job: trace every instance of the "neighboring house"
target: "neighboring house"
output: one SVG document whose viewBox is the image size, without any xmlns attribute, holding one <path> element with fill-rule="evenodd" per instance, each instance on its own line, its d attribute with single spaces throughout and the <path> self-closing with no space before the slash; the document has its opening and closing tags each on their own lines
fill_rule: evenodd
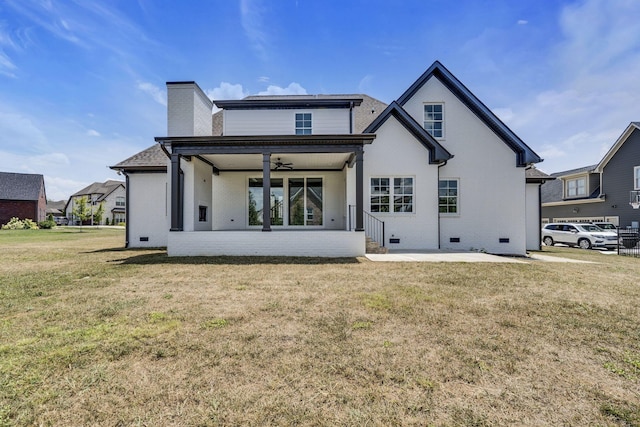
<svg viewBox="0 0 640 427">
<path fill-rule="evenodd" d="M 54 220 L 58 221 L 62 218 L 66 218 L 65 212 L 66 204 L 65 200 L 58 201 L 54 201 L 48 200 L 46 203 L 46 216 L 49 217 L 49 215 L 53 216 Z"/>
<path fill-rule="evenodd" d="M 20 219 L 30 219 L 36 222 L 44 221 L 46 218 L 46 196 L 45 185 L 43 175 L 37 174 L 29 174 L 0 172 L 0 224 L 6 224 L 11 218 L 16 217 Z"/>
<path fill-rule="evenodd" d="M 373 234 L 374 225 L 384 221 L 384 236 L 380 243 L 392 249 L 411 250 L 453 249 L 458 250 L 482 250 L 493 253 L 524 255 L 527 249 L 540 249 L 539 188 L 544 174 L 536 174 L 530 166 L 542 160 L 440 63 L 436 62 L 390 106 L 365 95 L 252 96 L 241 100 L 211 101 L 195 82 L 168 82 L 168 136 L 156 138 L 157 144 L 112 167 L 127 176 L 128 202 L 127 247 L 167 246 L 168 255 L 238 255 L 359 256 L 365 253 L 365 234 Z M 213 104 L 222 110 L 211 115 Z"/>
<path fill-rule="evenodd" d="M 125 222 L 126 218 L 126 189 L 125 182 L 113 180 L 109 180 L 103 183 L 96 182 L 73 194 L 67 202 L 65 209 L 66 214 L 71 224 L 79 224 L 79 219 L 75 217 L 74 211 L 80 198 L 85 197 L 87 201 L 87 205 L 91 213 L 91 217 L 88 220 L 84 221 L 84 225 L 101 225 L 106 223 L 108 218 L 109 224 L 116 224 Z M 104 205 L 104 211 L 101 222 L 98 224 L 93 217 L 102 202 Z"/>
<path fill-rule="evenodd" d="M 640 152 L 640 122 L 632 122 L 625 130 L 598 164 L 552 174 L 556 179 L 542 185 L 542 214 L 543 222 L 583 222 L 606 221 L 623 227 L 632 226 L 637 227 L 640 220 Z M 635 210 L 631 204 L 637 202 Z"/>
</svg>

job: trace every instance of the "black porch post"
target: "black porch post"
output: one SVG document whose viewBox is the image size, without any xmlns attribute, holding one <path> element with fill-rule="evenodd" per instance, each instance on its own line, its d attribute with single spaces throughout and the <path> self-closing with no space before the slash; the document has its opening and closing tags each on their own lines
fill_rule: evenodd
<svg viewBox="0 0 640 427">
<path fill-rule="evenodd" d="M 356 224 L 355 231 L 364 231 L 363 220 L 363 161 L 363 147 L 358 147 L 356 154 L 355 160 L 356 176 Z"/>
<path fill-rule="evenodd" d="M 171 155 L 171 226 L 170 231 L 182 231 L 181 216 L 181 201 L 180 168 L 180 155 L 173 153 Z"/>
<path fill-rule="evenodd" d="M 271 153 L 263 153 L 263 226 L 262 231 L 268 232 L 271 231 L 271 221 L 270 217 L 271 209 L 270 186 L 270 157 Z"/>
</svg>

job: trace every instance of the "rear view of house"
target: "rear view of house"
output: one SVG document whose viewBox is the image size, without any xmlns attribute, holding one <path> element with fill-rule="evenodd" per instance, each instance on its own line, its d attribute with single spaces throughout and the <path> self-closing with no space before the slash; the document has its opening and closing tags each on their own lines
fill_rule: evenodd
<svg viewBox="0 0 640 427">
<path fill-rule="evenodd" d="M 239 100 L 210 100 L 195 82 L 168 82 L 168 135 L 156 138 L 157 144 L 112 167 L 127 176 L 129 217 L 127 223 L 127 246 L 167 246 L 169 255 L 250 255 L 359 256 L 365 253 L 365 235 L 378 240 L 380 245 L 399 250 L 431 249 L 482 250 L 494 253 L 525 254 L 527 249 L 539 249 L 539 179 L 531 179 L 526 171 L 542 160 L 441 64 L 437 61 L 395 101 L 388 105 L 363 94 L 338 95 L 254 96 Z M 211 114 L 214 105 L 222 110 Z"/>
<path fill-rule="evenodd" d="M 16 217 L 20 219 L 30 219 L 36 222 L 44 221 L 46 218 L 46 194 L 45 190 L 44 177 L 39 174 L 29 174 L 0 172 L 0 224 L 6 224 L 11 218 Z"/>
</svg>

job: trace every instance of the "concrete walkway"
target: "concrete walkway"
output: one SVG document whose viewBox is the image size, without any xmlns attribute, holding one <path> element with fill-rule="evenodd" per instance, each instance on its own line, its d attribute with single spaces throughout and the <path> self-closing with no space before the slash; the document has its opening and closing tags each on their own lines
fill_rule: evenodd
<svg viewBox="0 0 640 427">
<path fill-rule="evenodd" d="M 589 261 L 576 260 L 534 253 L 527 257 L 518 257 L 500 256 L 480 252 L 426 251 L 394 251 L 387 254 L 366 254 L 366 258 L 372 261 L 379 262 L 476 262 L 499 263 L 517 263 L 526 264 L 537 261 L 552 262 L 585 263 L 593 263 Z"/>
</svg>

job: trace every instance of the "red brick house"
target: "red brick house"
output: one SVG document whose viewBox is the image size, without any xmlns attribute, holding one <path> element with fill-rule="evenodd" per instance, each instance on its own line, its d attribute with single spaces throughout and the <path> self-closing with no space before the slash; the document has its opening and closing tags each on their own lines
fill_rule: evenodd
<svg viewBox="0 0 640 427">
<path fill-rule="evenodd" d="M 46 195 L 43 175 L 37 174 L 28 174 L 0 172 L 0 224 L 5 224 L 13 217 L 17 217 L 20 219 L 30 219 L 37 222 L 42 221 L 46 219 Z"/>
</svg>

